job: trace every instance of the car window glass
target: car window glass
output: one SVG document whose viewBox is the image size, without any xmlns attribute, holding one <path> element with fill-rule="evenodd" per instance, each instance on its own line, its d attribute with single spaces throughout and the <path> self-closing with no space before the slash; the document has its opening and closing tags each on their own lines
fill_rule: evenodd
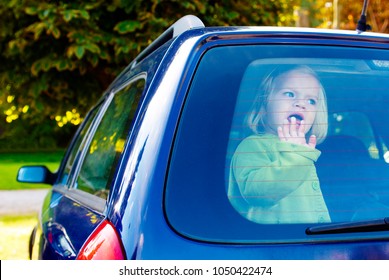
<svg viewBox="0 0 389 280">
<path fill-rule="evenodd" d="M 365 113 L 359 112 L 338 112 L 329 115 L 329 127 L 328 136 L 345 136 L 354 137 L 363 143 L 364 148 L 369 154 L 371 158 L 379 159 L 379 151 L 374 134 L 374 132 L 368 117 Z"/>
<path fill-rule="evenodd" d="M 131 126 L 145 83 L 144 79 L 137 79 L 115 94 L 95 132 L 86 151 L 86 155 L 78 176 L 75 187 L 80 190 L 91 193 L 103 198 L 107 198 L 113 174 L 120 155 L 122 153 L 127 136 L 130 130 Z"/>
<path fill-rule="evenodd" d="M 59 183 L 64 185 L 68 182 L 71 171 L 75 163 L 80 151 L 80 147 L 98 111 L 100 107 L 100 106 L 95 108 L 89 113 L 84 122 L 79 133 L 77 134 L 76 138 L 73 143 L 70 151 L 69 151 L 63 171 L 60 176 L 59 181 Z"/>
<path fill-rule="evenodd" d="M 306 239 L 305 229 L 308 225 L 380 219 L 389 216 L 389 169 L 387 152 L 389 133 L 386 124 L 387 105 L 389 101 L 389 69 L 385 61 L 389 60 L 388 54 L 378 50 L 317 46 L 275 46 L 236 46 L 214 48 L 204 55 L 194 76 L 182 114 L 172 154 L 166 187 L 165 206 L 168 220 L 176 230 L 193 238 L 222 242 L 256 242 L 288 241 Z M 297 102 L 299 109 L 276 111 L 271 103 L 290 98 Z M 291 135 L 300 127 L 308 128 L 300 138 L 298 143 L 291 141 Z M 302 107 L 309 108 L 315 104 L 315 109 L 301 113 Z M 274 95 L 265 95 L 266 90 L 270 90 Z M 277 131 L 281 126 L 282 136 Z M 311 141 L 315 141 L 314 147 L 310 146 Z"/>
</svg>

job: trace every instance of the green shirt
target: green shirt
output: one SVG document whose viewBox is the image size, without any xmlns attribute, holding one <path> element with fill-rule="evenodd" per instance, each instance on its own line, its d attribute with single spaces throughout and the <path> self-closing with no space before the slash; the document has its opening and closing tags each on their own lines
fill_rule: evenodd
<svg viewBox="0 0 389 280">
<path fill-rule="evenodd" d="M 314 163 L 320 155 L 320 151 L 301 145 L 280 141 L 276 135 L 268 134 L 249 136 L 241 142 L 235 152 L 231 162 L 228 195 L 232 204 L 238 212 L 249 220 L 259 223 L 314 223 L 331 222 L 327 207 L 323 198 Z"/>
</svg>

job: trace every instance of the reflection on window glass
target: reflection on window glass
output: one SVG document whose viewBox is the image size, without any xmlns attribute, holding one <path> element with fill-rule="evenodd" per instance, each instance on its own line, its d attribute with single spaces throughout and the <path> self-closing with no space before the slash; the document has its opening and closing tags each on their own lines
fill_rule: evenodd
<svg viewBox="0 0 389 280">
<path fill-rule="evenodd" d="M 65 184 L 68 182 L 70 174 L 71 171 L 73 166 L 76 162 L 77 157 L 82 149 L 81 145 L 83 140 L 93 121 L 100 107 L 98 107 L 93 109 L 84 122 L 83 126 L 79 134 L 75 140 L 66 162 L 63 173 L 62 173 L 60 178 L 59 181 L 61 184 Z"/>
<path fill-rule="evenodd" d="M 126 139 L 142 92 L 144 87 L 144 80 L 140 79 L 132 83 L 122 90 L 115 94 L 100 123 L 91 141 L 87 151 L 86 156 L 79 174 L 76 187 L 81 190 L 94 194 L 101 197 L 106 198 L 109 191 L 111 177 L 114 173 L 117 161 L 123 150 Z"/>
<path fill-rule="evenodd" d="M 370 154 L 371 158 L 379 159 L 378 150 L 374 136 L 373 130 L 366 114 L 359 112 L 339 112 L 333 114 L 329 116 L 329 135 L 342 135 L 347 136 L 354 137 L 359 140 L 363 143 L 364 149 L 353 151 L 356 153 L 366 151 Z"/>
</svg>

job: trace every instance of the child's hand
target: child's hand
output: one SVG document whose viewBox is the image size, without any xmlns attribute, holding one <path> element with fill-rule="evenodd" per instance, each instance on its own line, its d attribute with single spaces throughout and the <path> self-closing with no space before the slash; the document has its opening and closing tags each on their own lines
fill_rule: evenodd
<svg viewBox="0 0 389 280">
<path fill-rule="evenodd" d="M 305 146 L 313 148 L 315 148 L 317 142 L 316 137 L 317 136 L 311 135 L 307 143 L 305 136 L 305 127 L 304 120 L 303 120 L 299 123 L 296 122 L 296 118 L 292 117 L 289 122 L 286 118 L 284 121 L 283 125 L 279 127 L 277 131 L 279 139 L 282 141 L 288 142 Z"/>
</svg>

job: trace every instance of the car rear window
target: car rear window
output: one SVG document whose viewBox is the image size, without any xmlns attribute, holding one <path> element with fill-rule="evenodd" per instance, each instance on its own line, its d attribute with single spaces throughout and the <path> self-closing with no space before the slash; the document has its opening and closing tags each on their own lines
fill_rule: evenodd
<svg viewBox="0 0 389 280">
<path fill-rule="evenodd" d="M 229 46 L 213 48 L 205 53 L 195 73 L 181 117 L 172 154 L 165 195 L 165 208 L 168 221 L 176 231 L 188 237 L 206 241 L 240 243 L 312 241 L 317 240 L 328 240 L 328 236 L 308 236 L 305 231 L 309 226 L 374 220 L 389 216 L 389 182 L 387 110 L 389 103 L 389 55 L 387 51 L 359 48 L 329 46 L 279 45 L 258 45 L 254 46 Z M 361 238 L 372 233 L 357 233 Z"/>
</svg>

